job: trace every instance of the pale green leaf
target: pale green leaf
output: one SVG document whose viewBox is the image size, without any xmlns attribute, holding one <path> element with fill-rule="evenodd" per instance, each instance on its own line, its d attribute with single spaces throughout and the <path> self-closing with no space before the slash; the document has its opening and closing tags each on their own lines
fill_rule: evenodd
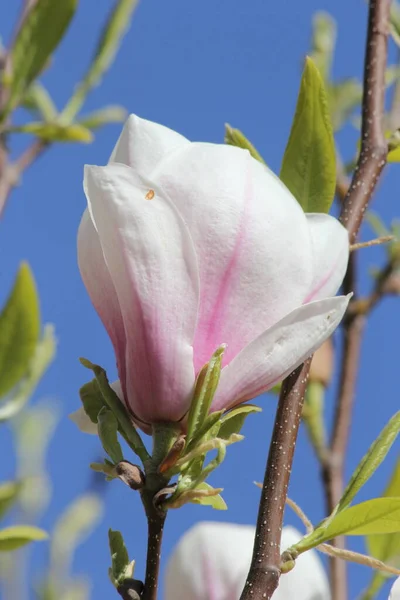
<svg viewBox="0 0 400 600">
<path fill-rule="evenodd" d="M 239 129 L 233 129 L 229 124 L 225 124 L 225 143 L 229 145 L 238 147 L 249 151 L 250 155 L 255 159 L 265 165 L 265 161 L 253 145 L 245 136 Z"/>
<path fill-rule="evenodd" d="M 10 526 L 0 531 L 0 551 L 3 552 L 11 551 L 19 548 L 33 541 L 42 541 L 48 539 L 48 534 L 43 530 L 33 526 L 23 525 L 16 526 Z"/>
<path fill-rule="evenodd" d="M 227 510 L 227 506 L 224 500 L 220 494 L 215 492 L 214 488 L 207 483 L 203 482 L 193 490 L 195 494 L 196 490 L 204 492 L 204 491 L 210 495 L 205 495 L 194 497 L 190 500 L 191 503 L 198 504 L 205 506 L 210 506 L 216 510 Z"/>
<path fill-rule="evenodd" d="M 321 12 L 317 12 L 313 18 L 313 26 L 312 49 L 311 57 L 324 80 L 328 80 L 330 72 L 335 44 L 336 38 L 336 25 L 335 21 L 331 15 L 322 11 Z"/>
<path fill-rule="evenodd" d="M 397 45 L 400 45 L 400 3 L 396 0 L 392 0 L 390 7 L 390 27 L 393 38 Z"/>
<path fill-rule="evenodd" d="M 80 124 L 63 125 L 58 123 L 38 122 L 32 122 L 21 126 L 15 127 L 11 127 L 8 131 L 32 134 L 46 142 L 69 142 L 90 143 L 93 139 L 93 134 L 89 129 Z"/>
<path fill-rule="evenodd" d="M 127 111 L 123 107 L 117 106 L 109 106 L 92 112 L 86 115 L 84 115 L 79 119 L 78 124 L 90 130 L 95 130 L 108 124 L 123 122 L 127 116 Z"/>
<path fill-rule="evenodd" d="M 4 516 L 6 512 L 10 509 L 17 498 L 20 488 L 20 483 L 15 481 L 8 481 L 0 484 L 0 520 Z"/>
<path fill-rule="evenodd" d="M 385 563 L 389 562 L 393 565 L 393 559 L 397 558 L 397 563 L 400 564 L 400 533 L 395 534 L 381 535 L 371 535 L 366 537 L 366 541 L 369 554 Z M 400 460 L 398 460 L 389 483 L 383 494 L 383 497 L 400 497 Z"/>
<path fill-rule="evenodd" d="M 360 462 L 353 474 L 343 493 L 342 497 L 337 506 L 334 512 L 340 512 L 348 507 L 357 493 L 369 479 L 382 462 L 386 456 L 397 437 L 400 430 L 400 411 L 393 416 L 373 443 L 366 454 Z"/>
<path fill-rule="evenodd" d="M 31 84 L 38 76 L 44 68 L 48 60 L 60 42 L 74 14 L 78 4 L 78 0 L 37 0 L 18 32 L 10 53 L 10 63 L 12 67 L 11 75 L 8 81 L 8 95 L 6 107 L 3 117 L 17 106 Z"/>
<path fill-rule="evenodd" d="M 98 433 L 104 449 L 107 454 L 109 455 L 113 462 L 117 464 L 123 460 L 123 454 L 118 439 L 118 421 L 110 409 L 103 407 L 98 414 Z"/>
<path fill-rule="evenodd" d="M 15 281 L 13 289 L 0 316 L 0 396 L 7 394 L 27 372 L 29 364 L 34 354 L 40 331 L 40 321 L 39 302 L 32 272 L 26 263 L 22 263 Z"/>
<path fill-rule="evenodd" d="M 109 536 L 109 544 L 112 563 L 111 571 L 113 580 L 117 584 L 122 582 L 127 577 L 127 570 L 130 564 L 128 552 L 125 545 L 122 534 L 118 531 L 109 530 L 108 534 Z"/>
<path fill-rule="evenodd" d="M 316 527 L 314 531 L 301 540 L 295 547 L 302 552 L 341 535 L 364 535 L 398 533 L 400 532 L 400 497 L 398 498 L 379 498 L 367 501 L 350 507 L 325 520 Z"/>
<path fill-rule="evenodd" d="M 40 82 L 36 81 L 29 88 L 23 99 L 23 107 L 40 116 L 46 122 L 54 121 L 57 116 L 57 110 L 47 90 Z"/>
<path fill-rule="evenodd" d="M 197 432 L 201 429 L 208 414 L 219 381 L 223 355 L 225 348 L 224 344 L 215 351 L 210 360 L 200 371 L 197 378 L 188 416 L 187 433 L 187 440 L 189 441 L 196 436 Z"/>
<path fill-rule="evenodd" d="M 138 0 L 117 0 L 100 37 L 95 53 L 89 68 L 81 83 L 78 86 L 74 95 L 70 100 L 62 113 L 62 118 L 64 122 L 69 123 L 79 111 L 83 104 L 89 91 L 100 82 L 102 77 L 113 61 L 123 38 L 126 32 L 129 27 L 132 15 L 138 3 Z"/>
<path fill-rule="evenodd" d="M 90 535 L 100 522 L 103 514 L 103 503 L 97 494 L 93 493 L 86 493 L 75 500 L 67 508 L 57 523 L 51 537 L 50 560 L 51 564 L 51 568 L 55 576 L 68 573 L 70 569 L 73 556 L 77 547 Z"/>
<path fill-rule="evenodd" d="M 221 426 L 218 433 L 218 437 L 226 440 L 230 438 L 231 435 L 240 433 L 242 427 L 248 415 L 254 413 L 261 412 L 261 408 L 257 406 L 249 404 L 244 404 L 235 408 L 224 414 L 221 420 Z"/>
<path fill-rule="evenodd" d="M 333 129 L 335 132 L 341 129 L 361 103 L 363 90 L 362 85 L 356 78 L 348 78 L 329 85 L 327 91 L 332 124 Z"/>
<path fill-rule="evenodd" d="M 290 135 L 284 155 L 280 175 L 281 179 L 289 189 L 300 204 L 305 212 L 311 212 L 328 213 L 333 200 L 336 186 L 336 170 L 335 147 L 327 99 L 322 78 L 312 60 L 307 58 L 302 77 L 296 110 Z"/>
<path fill-rule="evenodd" d="M 45 325 L 43 336 L 37 345 L 33 356 L 28 366 L 27 373 L 10 397 L 0 405 L 0 422 L 7 420 L 15 416 L 27 404 L 43 375 L 49 366 L 55 356 L 56 344 L 53 327 L 50 325 Z"/>
</svg>

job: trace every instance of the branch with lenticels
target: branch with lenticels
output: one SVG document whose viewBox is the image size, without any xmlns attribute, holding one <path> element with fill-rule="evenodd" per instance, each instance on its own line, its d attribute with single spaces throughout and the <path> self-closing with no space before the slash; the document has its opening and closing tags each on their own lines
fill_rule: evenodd
<svg viewBox="0 0 400 600">
<path fill-rule="evenodd" d="M 310 365 L 309 359 L 284 381 L 281 390 L 271 442 L 260 503 L 252 561 L 241 600 L 253 600 L 270 599 L 279 584 L 280 572 L 280 542 L 287 491 Z M 361 150 L 350 186 L 343 200 L 340 220 L 347 229 L 351 244 L 357 236 L 364 214 L 386 162 L 387 148 L 383 127 L 385 82 L 384 78 L 387 60 L 387 40 L 389 29 L 390 0 L 370 0 L 365 60 L 362 111 Z M 340 387 L 336 408 L 333 433 L 327 461 L 324 467 L 324 478 L 329 510 L 338 502 L 343 489 L 343 468 L 348 439 L 357 374 L 361 341 L 365 315 L 356 314 L 345 318 L 344 327 L 344 347 Z M 332 561 L 331 572 L 332 600 L 347 600 L 347 591 L 345 563 L 336 559 Z M 354 256 L 350 261 L 348 274 L 344 283 L 345 292 L 352 291 L 354 262 Z"/>
</svg>

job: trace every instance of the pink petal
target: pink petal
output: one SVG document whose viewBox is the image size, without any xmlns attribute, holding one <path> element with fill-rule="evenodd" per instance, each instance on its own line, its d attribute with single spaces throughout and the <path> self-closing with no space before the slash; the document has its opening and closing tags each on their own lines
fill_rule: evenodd
<svg viewBox="0 0 400 600">
<path fill-rule="evenodd" d="M 118 372 L 122 380 L 125 381 L 125 353 L 126 341 L 125 330 L 120 305 L 114 284 L 104 258 L 103 252 L 97 232 L 94 226 L 89 212 L 85 210 L 79 227 L 77 244 L 78 250 L 78 263 L 83 281 L 93 304 L 104 325 L 113 345 L 116 355 Z"/>
<path fill-rule="evenodd" d="M 341 321 L 351 296 L 349 295 L 322 300 L 304 305 L 292 312 L 248 345 L 222 370 L 221 379 L 212 406 L 213 411 L 231 407 L 260 395 L 284 378 L 314 352 L 333 332 Z"/>
<path fill-rule="evenodd" d="M 305 303 L 331 296 L 336 294 L 343 280 L 347 267 L 349 255 L 349 240 L 347 231 L 338 220 L 328 215 L 322 214 L 313 214 L 311 213 L 306 215 L 308 221 L 312 243 L 313 269 L 314 274 L 311 286 L 306 296 Z"/>
<path fill-rule="evenodd" d="M 144 176 L 149 176 L 151 172 L 163 158 L 173 151 L 190 143 L 185 137 L 166 127 L 138 117 L 134 114 L 130 115 L 125 124 L 122 132 L 110 158 L 110 162 L 122 163 L 134 168 L 136 172 Z"/>
<path fill-rule="evenodd" d="M 195 255 L 187 229 L 173 205 L 157 191 L 151 190 L 139 180 L 131 168 L 118 164 L 113 164 L 107 167 L 87 167 L 85 171 L 85 188 L 92 217 L 98 232 L 104 256 L 116 290 L 126 332 L 126 390 L 128 403 L 136 416 L 145 421 L 178 420 L 187 411 L 194 380 L 192 345 L 197 315 L 198 293 L 198 275 Z"/>
<path fill-rule="evenodd" d="M 222 343 L 229 344 L 224 359 L 228 363 L 247 344 L 302 302 L 311 284 L 312 270 L 310 237 L 306 217 L 296 201 L 279 179 L 265 167 L 250 157 L 248 152 L 234 147 L 200 143 L 193 143 L 170 155 L 158 165 L 152 176 L 168 195 L 178 209 L 190 231 L 198 258 L 201 287 L 200 311 L 195 343 L 195 364 L 196 372 L 209 359 L 213 351 Z"/>
</svg>

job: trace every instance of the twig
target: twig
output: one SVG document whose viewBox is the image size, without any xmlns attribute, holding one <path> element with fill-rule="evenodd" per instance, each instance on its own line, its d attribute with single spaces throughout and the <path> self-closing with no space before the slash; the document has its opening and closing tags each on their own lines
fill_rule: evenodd
<svg viewBox="0 0 400 600">
<path fill-rule="evenodd" d="M 283 517 L 294 452 L 301 417 L 311 358 L 289 375 L 284 381 L 281 389 L 263 485 L 259 509 L 253 555 L 247 581 L 241 596 L 241 600 L 270 599 L 278 586 L 280 575 L 280 545 Z"/>
<path fill-rule="evenodd" d="M 161 549 L 164 525 L 166 517 L 166 511 L 155 506 L 154 497 L 154 489 L 144 489 L 141 494 L 146 513 L 148 525 L 147 555 L 146 562 L 146 570 L 142 600 L 157 600 L 158 579 L 159 573 Z"/>
<path fill-rule="evenodd" d="M 387 60 L 387 42 L 389 27 L 390 0 L 370 0 L 364 74 L 364 83 L 362 107 L 361 146 L 360 154 L 349 189 L 343 201 L 340 219 L 349 232 L 350 242 L 354 242 L 361 224 L 366 209 L 386 161 L 387 147 L 383 127 L 385 84 L 384 78 Z M 344 323 L 344 345 L 339 392 L 334 421 L 334 425 L 330 448 L 330 459 L 324 470 L 324 478 L 328 509 L 330 512 L 339 500 L 343 490 L 344 464 L 349 435 L 362 336 L 365 320 L 364 315 L 355 315 L 346 319 Z M 331 563 L 331 579 L 333 600 L 347 600 L 346 572 L 345 562 L 333 559 Z M 351 286 L 354 282 L 354 274 L 355 258 L 353 253 L 350 262 L 349 271 L 344 283 L 345 291 L 352 291 Z M 343 546 L 343 540 L 337 540 L 334 545 Z"/>
<path fill-rule="evenodd" d="M 1 216 L 5 208 L 7 201 L 12 190 L 19 182 L 24 171 L 49 147 L 49 143 L 39 139 L 36 139 L 21 155 L 14 163 L 8 162 L 7 152 L 4 146 L 0 149 L 0 216 Z"/>
</svg>

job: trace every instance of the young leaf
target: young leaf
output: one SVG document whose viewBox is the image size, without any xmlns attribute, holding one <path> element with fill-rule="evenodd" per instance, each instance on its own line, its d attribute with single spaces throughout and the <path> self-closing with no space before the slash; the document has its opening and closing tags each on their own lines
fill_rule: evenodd
<svg viewBox="0 0 400 600">
<path fill-rule="evenodd" d="M 400 430 L 400 411 L 393 416 L 374 442 L 355 470 L 344 492 L 342 497 L 334 511 L 338 513 L 348 507 L 357 493 L 373 474 L 378 467 L 383 461 L 394 442 Z"/>
<path fill-rule="evenodd" d="M 11 507 L 17 498 L 21 486 L 19 482 L 11 481 L 0 484 L 0 518 L 2 518 L 5 514 Z"/>
<path fill-rule="evenodd" d="M 50 558 L 51 566 L 55 573 L 66 573 L 68 570 L 77 547 L 89 536 L 100 521 L 103 513 L 103 503 L 97 494 L 93 493 L 86 493 L 76 499 L 69 505 L 56 524 L 51 536 Z"/>
<path fill-rule="evenodd" d="M 392 562 L 393 557 L 400 559 L 400 533 L 395 534 L 391 534 L 383 535 L 370 535 L 366 537 L 366 541 L 368 553 L 383 562 Z M 398 460 L 390 481 L 382 496 L 385 497 L 400 497 L 400 460 Z"/>
<path fill-rule="evenodd" d="M 33 526 L 22 525 L 18 526 L 10 526 L 0 531 L 0 552 L 8 552 L 19 548 L 33 541 L 42 541 L 48 539 L 48 535 L 45 531 Z"/>
<path fill-rule="evenodd" d="M 98 43 L 92 62 L 83 80 L 78 86 L 74 95 L 70 100 L 62 113 L 62 121 L 69 124 L 82 107 L 88 93 L 93 87 L 99 83 L 104 73 L 110 66 L 118 50 L 120 44 L 129 26 L 132 15 L 138 3 L 138 0 L 117 0 L 103 31 Z"/>
<path fill-rule="evenodd" d="M 393 533 L 400 533 L 400 497 L 398 498 L 378 498 L 364 502 L 346 509 L 338 513 L 331 518 L 327 519 L 319 524 L 314 531 L 301 540 L 295 547 L 302 552 L 317 546 L 322 543 L 332 539 L 341 535 L 363 535 Z"/>
<path fill-rule="evenodd" d="M 283 158 L 280 177 L 306 212 L 329 212 L 334 196 L 336 184 L 336 170 L 335 147 L 327 99 L 322 78 L 312 60 L 307 58 L 302 77 L 296 110 L 290 135 Z"/>
<path fill-rule="evenodd" d="M 210 360 L 201 370 L 197 379 L 188 417 L 187 436 L 187 440 L 191 441 L 203 425 L 209 411 L 219 380 L 223 355 L 225 348 L 224 344 L 215 351 Z"/>
<path fill-rule="evenodd" d="M 34 354 L 40 331 L 40 322 L 39 303 L 35 283 L 31 270 L 26 263 L 22 263 L 16 278 L 13 289 L 0 316 L 0 396 L 7 394 L 27 372 L 29 364 Z"/>
<path fill-rule="evenodd" d="M 56 340 L 54 334 L 54 330 L 52 325 L 45 325 L 43 336 L 36 347 L 35 352 L 28 366 L 28 369 L 25 377 L 12 394 L 5 402 L 0 405 L 0 422 L 8 420 L 18 414 L 27 403 L 32 395 L 36 387 L 55 356 L 56 346 Z M 0 338 L 0 354 L 1 352 L 1 336 Z"/>
<path fill-rule="evenodd" d="M 122 582 L 127 576 L 127 571 L 130 566 L 129 556 L 121 532 L 109 529 L 109 544 L 112 563 L 111 572 L 114 585 L 117 585 Z"/>
<path fill-rule="evenodd" d="M 193 497 L 189 502 L 206 506 L 210 506 L 216 510 L 227 510 L 227 506 L 223 498 L 219 493 L 221 490 L 219 489 L 215 489 L 207 483 L 203 482 L 193 490 L 194 495 L 197 491 L 198 495 Z"/>
<path fill-rule="evenodd" d="M 101 442 L 105 451 L 116 464 L 123 460 L 123 454 L 118 439 L 118 421 L 110 409 L 103 407 L 98 414 L 98 431 Z"/>
<path fill-rule="evenodd" d="M 349 78 L 339 81 L 338 83 L 332 84 L 328 87 L 328 96 L 332 125 L 334 132 L 336 132 L 341 129 L 361 103 L 363 89 L 361 83 L 356 78 Z"/>
<path fill-rule="evenodd" d="M 257 412 L 261 412 L 261 408 L 257 406 L 249 404 L 244 404 L 231 410 L 224 415 L 221 420 L 221 426 L 218 433 L 218 437 L 226 440 L 230 438 L 231 435 L 240 433 L 242 427 L 248 415 Z"/>
<path fill-rule="evenodd" d="M 69 142 L 90 143 L 93 139 L 93 135 L 90 130 L 80 124 L 62 125 L 62 124 L 46 122 L 32 122 L 21 126 L 15 127 L 11 127 L 8 131 L 32 134 L 46 142 Z"/>
<path fill-rule="evenodd" d="M 31 84 L 38 76 L 46 65 L 48 60 L 60 42 L 74 14 L 79 0 L 37 0 L 25 19 L 21 28 L 18 32 L 11 51 L 10 62 L 12 66 L 12 71 L 8 89 L 8 96 L 6 108 L 3 117 L 16 107 Z"/>
<path fill-rule="evenodd" d="M 108 106 L 104 108 L 97 110 L 85 115 L 79 120 L 78 124 L 90 130 L 95 130 L 108 124 L 122 122 L 126 119 L 127 111 L 123 107 L 117 106 Z"/>
<path fill-rule="evenodd" d="M 225 124 L 225 143 L 229 145 L 235 146 L 240 148 L 248 150 L 252 157 L 257 160 L 263 164 L 265 164 L 265 162 L 259 153 L 256 149 L 240 130 L 232 128 L 229 124 Z"/>
<path fill-rule="evenodd" d="M 55 121 L 57 114 L 57 110 L 52 99 L 44 86 L 36 80 L 29 88 L 23 99 L 23 106 L 28 110 L 38 115 L 46 122 Z"/>
<path fill-rule="evenodd" d="M 312 51 L 311 57 L 324 80 L 328 80 L 330 72 L 336 38 L 336 24 L 333 18 L 328 13 L 320 11 L 322 12 L 317 12 L 313 19 L 313 28 Z"/>
<path fill-rule="evenodd" d="M 81 358 L 80 361 L 82 365 L 91 370 L 94 374 L 99 388 L 103 397 L 104 402 L 111 410 L 117 419 L 121 433 L 123 434 L 127 442 L 133 450 L 141 459 L 145 464 L 150 457 L 130 417 L 122 403 L 114 391 L 109 384 L 106 372 L 99 366 L 92 363 L 85 358 Z"/>
</svg>

